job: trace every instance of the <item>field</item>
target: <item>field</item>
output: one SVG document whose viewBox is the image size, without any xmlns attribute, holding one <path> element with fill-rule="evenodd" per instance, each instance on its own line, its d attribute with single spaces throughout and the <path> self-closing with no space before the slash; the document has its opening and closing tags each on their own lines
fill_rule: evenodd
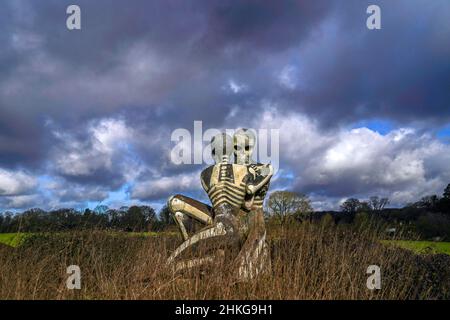
<svg viewBox="0 0 450 320">
<path fill-rule="evenodd" d="M 29 235 L 30 234 L 24 233 L 0 233 L 0 244 L 4 244 L 12 247 L 16 247 L 20 246 Z"/>
<path fill-rule="evenodd" d="M 284 228 L 268 227 L 271 252 L 271 271 L 255 280 L 244 283 L 236 283 L 226 265 L 210 270 L 207 274 L 194 271 L 188 274 L 173 274 L 165 265 L 165 260 L 180 241 L 173 233 L 153 234 L 136 233 L 131 236 L 121 233 L 113 234 L 103 231 L 33 234 L 1 235 L 0 240 L 17 247 L 0 245 L 0 299 L 450 299 L 450 256 L 443 254 L 428 254 L 420 255 L 400 247 L 381 243 L 381 233 L 370 228 L 358 230 L 320 224 L 303 223 Z M 80 266 L 82 285 L 81 290 L 69 290 L 66 286 L 67 275 L 66 267 L 73 264 Z M 369 290 L 366 286 L 369 265 L 380 265 L 382 277 L 381 290 Z"/>
<path fill-rule="evenodd" d="M 38 236 L 40 234 L 26 233 L 0 233 L 0 244 L 4 244 L 13 247 L 18 247 L 26 242 L 24 241 L 29 238 L 34 236 Z M 120 232 L 108 232 L 108 236 L 109 235 L 113 237 L 147 237 L 170 236 L 175 236 L 178 234 L 174 232 L 126 232 L 128 233 Z M 65 233 L 53 233 L 50 235 L 57 237 L 58 235 L 63 237 Z"/>
<path fill-rule="evenodd" d="M 450 242 L 417 241 L 407 240 L 381 240 L 380 242 L 386 245 L 391 245 L 410 250 L 418 254 L 445 254 L 450 255 Z M 25 240 L 34 235 L 31 233 L 0 233 L 0 243 L 2 243 L 12 247 L 17 247 L 24 243 Z M 113 236 L 136 237 L 158 237 L 177 236 L 177 232 L 131 232 L 123 233 L 115 232 L 117 233 L 109 232 L 109 235 Z"/>
<path fill-rule="evenodd" d="M 394 240 L 396 241 L 382 241 L 382 243 L 388 244 L 396 246 L 410 250 L 418 254 L 445 254 L 450 255 L 450 242 L 443 242 L 421 241 Z"/>
</svg>

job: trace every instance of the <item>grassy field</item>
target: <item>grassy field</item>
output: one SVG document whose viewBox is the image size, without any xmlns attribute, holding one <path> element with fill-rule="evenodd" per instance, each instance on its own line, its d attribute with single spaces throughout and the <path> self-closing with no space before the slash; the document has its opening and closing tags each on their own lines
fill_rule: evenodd
<svg viewBox="0 0 450 320">
<path fill-rule="evenodd" d="M 1 235 L 4 241 L 17 247 L 0 246 L 0 299 L 450 299 L 450 255 L 418 255 L 411 251 L 380 243 L 383 234 L 370 229 L 354 230 L 320 224 L 303 223 L 282 229 L 268 227 L 268 239 L 271 250 L 271 271 L 257 279 L 244 283 L 234 282 L 234 275 L 226 263 L 211 269 L 206 273 L 195 270 L 186 274 L 174 274 L 165 264 L 166 259 L 180 243 L 180 239 L 172 233 L 152 234 L 137 233 L 130 237 L 125 233 L 114 233 L 101 231 L 31 234 L 24 234 L 20 237 L 9 235 Z M 382 274 L 382 289 L 373 291 L 366 288 L 367 269 L 371 264 L 380 266 Z M 67 275 L 66 270 L 69 265 L 80 265 L 82 286 L 80 290 L 70 290 L 66 288 Z"/>
<path fill-rule="evenodd" d="M 27 233 L 0 233 L 0 244 L 4 244 L 13 247 L 17 247 L 23 244 L 27 238 L 38 235 L 39 234 Z M 109 235 L 115 237 L 158 237 L 165 236 L 163 237 L 172 236 L 176 236 L 179 234 L 175 232 L 115 232 L 108 232 Z M 64 233 L 52 233 L 53 236 L 64 235 Z"/>
<path fill-rule="evenodd" d="M 445 254 L 450 255 L 450 242 L 443 242 L 421 241 L 395 240 L 385 240 L 381 243 L 397 246 L 406 249 L 410 250 L 418 254 Z"/>
<path fill-rule="evenodd" d="M 30 234 L 26 233 L 0 233 L 0 243 L 13 247 L 17 247 L 21 245 L 24 241 Z"/>
<path fill-rule="evenodd" d="M 450 255 L 450 242 L 415 241 L 405 240 L 381 240 L 382 244 L 391 245 L 410 250 L 418 254 L 445 254 Z M 24 243 L 25 239 L 32 236 L 32 233 L 0 233 L 0 243 L 2 243 L 12 247 L 17 247 Z M 121 237 L 156 237 L 177 236 L 177 232 L 126 232 L 128 233 L 120 232 L 109 232 L 110 236 Z"/>
</svg>

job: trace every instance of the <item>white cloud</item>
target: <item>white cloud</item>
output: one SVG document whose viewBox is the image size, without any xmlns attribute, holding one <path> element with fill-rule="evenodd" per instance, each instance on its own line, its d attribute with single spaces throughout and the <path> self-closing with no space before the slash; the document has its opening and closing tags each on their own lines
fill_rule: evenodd
<svg viewBox="0 0 450 320">
<path fill-rule="evenodd" d="M 296 67 L 291 65 L 288 65 L 283 68 L 278 76 L 278 80 L 281 85 L 286 88 L 292 90 L 296 89 L 296 88 L 298 84 L 297 73 L 298 71 Z"/>
<path fill-rule="evenodd" d="M 25 195 L 29 193 L 34 191 L 37 186 L 37 179 L 33 176 L 29 174 L 22 171 L 11 171 L 0 168 L 0 196 L 14 196 Z"/>
<path fill-rule="evenodd" d="M 176 174 L 172 176 L 156 177 L 146 181 L 137 183 L 133 188 L 130 196 L 135 199 L 155 199 L 168 196 L 179 192 L 186 191 L 190 192 L 201 189 L 200 180 L 200 172 L 196 171 L 196 172 L 185 174 Z"/>
<path fill-rule="evenodd" d="M 247 86 L 245 84 L 239 83 L 235 80 L 234 79 L 230 79 L 225 86 L 222 87 L 223 90 L 231 92 L 235 94 L 237 94 L 243 92 L 247 90 Z"/>
<path fill-rule="evenodd" d="M 56 208 L 62 205 L 72 204 L 72 206 L 76 206 L 81 203 L 84 203 L 88 201 L 101 201 L 108 197 L 108 190 L 99 186 L 94 186 L 72 183 L 60 178 L 53 177 L 49 182 L 43 184 L 42 186 L 46 193 L 51 195 L 52 202 L 49 203 L 50 207 Z"/>
<path fill-rule="evenodd" d="M 0 208 L 7 208 L 12 209 L 17 208 L 21 208 L 29 206 L 34 206 L 41 203 L 40 199 L 37 193 L 38 191 L 38 179 L 31 174 L 20 170 L 15 171 L 3 169 L 0 168 Z"/>
<path fill-rule="evenodd" d="M 88 129 L 88 140 L 80 140 L 67 133 L 59 131 L 54 132 L 55 136 L 61 141 L 61 145 L 54 150 L 54 159 L 55 165 L 58 171 L 63 174 L 73 176 L 87 176 L 92 174 L 97 170 L 112 170 L 114 157 L 120 152 L 125 149 L 133 136 L 133 129 L 126 126 L 125 121 L 114 119 L 103 119 L 99 121 L 91 123 Z"/>
<path fill-rule="evenodd" d="M 389 196 L 393 205 L 402 205 L 419 199 L 427 194 L 441 194 L 446 185 L 450 182 L 450 146 L 427 134 L 421 134 L 409 128 L 396 129 L 384 135 L 365 127 L 352 129 L 341 128 L 328 131 L 318 126 L 315 121 L 305 116 L 297 114 L 280 115 L 272 105 L 256 121 L 263 127 L 280 128 L 280 147 L 281 167 L 284 171 L 291 170 L 295 176 L 291 179 L 280 179 L 280 183 L 290 183 L 287 187 L 278 183 L 272 185 L 281 188 L 291 188 L 303 192 L 313 194 L 319 207 L 332 200 L 337 204 L 342 198 L 354 196 L 364 198 L 372 195 Z M 330 199 L 325 201 L 316 195 L 325 195 Z"/>
<path fill-rule="evenodd" d="M 38 195 L 32 194 L 34 195 L 20 195 L 16 196 L 6 197 L 6 201 L 3 205 L 7 208 L 13 209 L 31 207 L 39 206 L 39 205 L 43 204 L 42 200 Z"/>
</svg>

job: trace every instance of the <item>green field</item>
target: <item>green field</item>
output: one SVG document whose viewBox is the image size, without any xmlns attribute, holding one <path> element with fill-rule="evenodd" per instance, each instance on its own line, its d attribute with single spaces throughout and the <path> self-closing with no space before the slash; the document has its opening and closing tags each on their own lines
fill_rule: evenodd
<svg viewBox="0 0 450 320">
<path fill-rule="evenodd" d="M 30 234 L 26 233 L 0 233 L 0 242 L 9 246 L 16 247 L 20 246 L 23 242 Z"/>
<path fill-rule="evenodd" d="M 27 237 L 29 237 L 36 234 L 33 233 L 0 233 L 0 244 L 4 244 L 13 247 L 17 247 L 21 245 Z M 119 237 L 123 236 L 132 237 L 147 237 L 168 236 L 176 236 L 179 234 L 175 232 L 125 232 L 127 233 L 121 232 L 109 232 L 110 235 L 114 237 Z M 58 232 L 53 234 L 59 234 Z"/>
<path fill-rule="evenodd" d="M 396 240 L 385 240 L 381 243 L 392 245 L 406 249 L 410 250 L 418 254 L 446 254 L 450 255 L 450 242 L 444 242 L 422 241 Z"/>
</svg>

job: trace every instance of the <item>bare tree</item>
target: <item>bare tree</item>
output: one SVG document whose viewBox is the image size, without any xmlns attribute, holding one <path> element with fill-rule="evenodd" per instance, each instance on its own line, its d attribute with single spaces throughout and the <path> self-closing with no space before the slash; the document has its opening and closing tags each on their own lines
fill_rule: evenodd
<svg viewBox="0 0 450 320">
<path fill-rule="evenodd" d="M 379 211 L 383 210 L 388 203 L 389 203 L 389 199 L 387 198 L 381 198 L 377 196 L 373 196 L 369 199 L 368 203 L 372 211 Z"/>
<path fill-rule="evenodd" d="M 294 192 L 286 191 L 276 191 L 271 194 L 267 202 L 267 210 L 270 215 L 275 216 L 281 225 L 285 225 L 289 220 L 289 219 L 294 217 L 298 218 L 302 220 L 307 217 L 309 217 L 313 210 L 312 208 L 310 199 L 306 195 L 298 194 Z"/>
</svg>

